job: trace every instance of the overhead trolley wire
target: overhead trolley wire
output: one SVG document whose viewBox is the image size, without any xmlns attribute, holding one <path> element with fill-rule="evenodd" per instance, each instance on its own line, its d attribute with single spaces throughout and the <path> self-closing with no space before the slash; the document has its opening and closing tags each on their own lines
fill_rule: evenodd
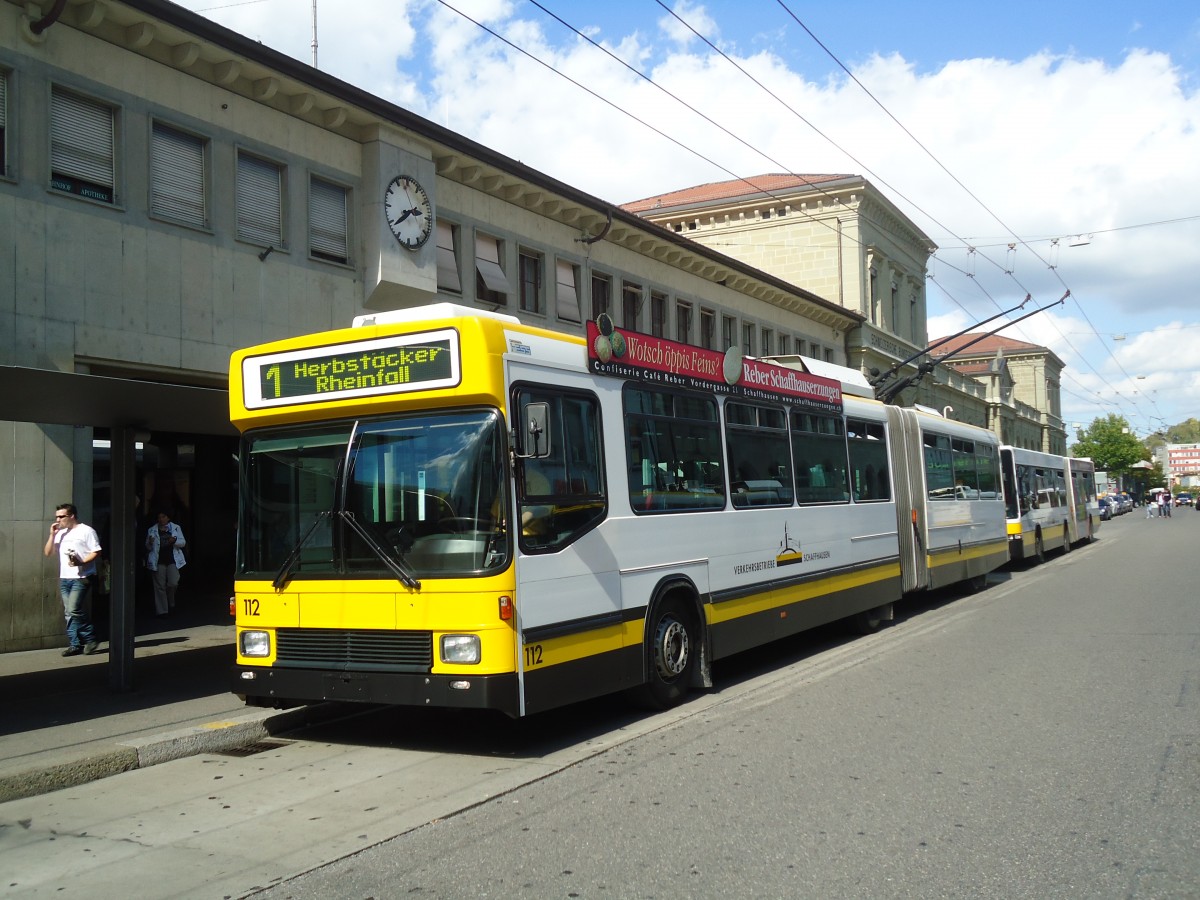
<svg viewBox="0 0 1200 900">
<path fill-rule="evenodd" d="M 750 178 L 744 177 L 663 130 L 651 124 L 644 119 L 623 108 L 616 103 L 527 50 L 453 6 L 448 0 L 437 0 L 441 5 L 528 59 L 553 72 L 579 89 L 647 129 L 734 179 L 746 184 L 755 190 L 782 203 L 783 199 L 757 184 Z M 683 100 L 623 60 L 535 0 L 528 0 L 534 6 L 595 48 L 600 50 L 634 74 L 692 112 L 703 120 L 770 162 L 778 168 L 791 174 L 807 184 L 816 191 L 832 198 L 820 185 L 810 182 L 803 176 L 797 175 L 767 154 Z M 877 175 L 868 167 L 833 141 L 777 96 L 673 11 L 663 5 L 661 0 L 655 1 L 724 59 L 740 71 L 810 128 L 866 171 L 917 209 L 953 236 L 954 232 Z M 1016 278 L 1000 264 L 985 254 L 977 254 L 1001 271 L 1010 276 L 1016 284 L 1028 293 Z M 810 220 L 832 230 L 832 226 L 800 209 L 800 212 Z M 1078 356 L 1086 362 L 1086 358 L 1063 336 L 1064 340 Z M 1099 378 L 1107 384 L 1107 380 L 1088 361 L 1088 364 Z M 981 288 L 981 292 L 999 309 L 997 301 Z M 852 236 L 844 236 L 849 240 L 863 246 L 862 242 Z M 957 268 L 940 257 L 934 257 L 952 268 Z M 1060 283 L 1066 284 L 1056 273 Z M 954 302 L 966 311 L 956 299 Z M 806 27 L 796 19 L 798 23 L 808 31 Z M 1009 227 L 1000 221 L 1002 227 Z M 1114 393 L 1120 395 L 1113 387 Z M 786 11 L 786 5 L 781 4 Z"/>
<path fill-rule="evenodd" d="M 1076 306 L 1117 367 L 1127 379 L 1131 379 L 1110 347 L 1100 337 L 1085 308 L 1071 292 L 1070 288 L 1056 266 L 1052 266 L 1027 242 L 1022 238 L 960 179 L 894 115 L 808 27 L 788 6 L 785 0 L 776 0 L 779 5 L 848 76 L 928 157 L 1011 236 L 1052 272 L 1061 285 L 1074 300 Z M 1062 339 L 1075 353 L 1103 382 L 1116 391 L 1103 375 L 1054 323 L 1051 318 L 1051 323 Z M 1028 292 L 1010 269 L 1005 272 L 1020 287 Z M 995 263 L 982 253 L 987 261 Z M 663 0 L 656 0 L 661 6 Z M 953 236 L 953 231 L 946 229 Z"/>
</svg>

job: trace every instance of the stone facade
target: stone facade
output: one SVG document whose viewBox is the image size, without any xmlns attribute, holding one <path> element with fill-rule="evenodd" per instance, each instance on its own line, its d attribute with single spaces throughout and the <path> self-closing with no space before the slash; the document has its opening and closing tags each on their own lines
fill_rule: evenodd
<svg viewBox="0 0 1200 900">
<path fill-rule="evenodd" d="M 1066 427 L 1061 414 L 1061 379 L 1064 362 L 1047 348 L 1010 338 L 993 335 L 966 334 L 940 345 L 938 352 L 957 354 L 946 365 L 972 377 L 992 383 L 996 402 L 993 408 L 993 428 L 1004 443 L 1061 455 L 1068 454 Z"/>
</svg>

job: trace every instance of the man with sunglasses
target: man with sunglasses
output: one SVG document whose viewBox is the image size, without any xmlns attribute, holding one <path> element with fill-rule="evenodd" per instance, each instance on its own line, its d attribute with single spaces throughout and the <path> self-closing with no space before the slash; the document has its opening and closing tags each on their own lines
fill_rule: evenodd
<svg viewBox="0 0 1200 900">
<path fill-rule="evenodd" d="M 96 562 L 102 549 L 96 531 L 89 526 L 78 521 L 76 505 L 68 503 L 58 505 L 43 554 L 49 558 L 57 549 L 60 562 L 59 588 L 64 608 L 69 645 L 61 654 L 65 657 L 95 653 L 98 645 L 88 611 L 88 603 L 91 584 L 97 572 Z"/>
</svg>

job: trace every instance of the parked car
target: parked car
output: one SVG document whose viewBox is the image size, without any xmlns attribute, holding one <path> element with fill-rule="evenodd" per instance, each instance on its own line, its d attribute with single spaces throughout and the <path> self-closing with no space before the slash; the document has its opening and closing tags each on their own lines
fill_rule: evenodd
<svg viewBox="0 0 1200 900">
<path fill-rule="evenodd" d="M 1192 495 L 1188 492 L 1180 492 L 1175 497 L 1175 506 L 1188 506 L 1192 505 L 1193 501 Z"/>
<path fill-rule="evenodd" d="M 1101 520 L 1110 520 L 1113 516 L 1113 503 L 1108 497 L 1103 497 L 1098 500 L 1100 516 Z"/>
</svg>

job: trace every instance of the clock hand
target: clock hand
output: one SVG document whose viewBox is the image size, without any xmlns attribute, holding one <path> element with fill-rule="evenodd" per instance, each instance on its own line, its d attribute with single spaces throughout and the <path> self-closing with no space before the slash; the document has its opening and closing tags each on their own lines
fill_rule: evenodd
<svg viewBox="0 0 1200 900">
<path fill-rule="evenodd" d="M 415 211 L 406 209 L 402 211 L 399 218 L 391 224 L 397 225 L 404 221 L 407 218 Z"/>
</svg>

